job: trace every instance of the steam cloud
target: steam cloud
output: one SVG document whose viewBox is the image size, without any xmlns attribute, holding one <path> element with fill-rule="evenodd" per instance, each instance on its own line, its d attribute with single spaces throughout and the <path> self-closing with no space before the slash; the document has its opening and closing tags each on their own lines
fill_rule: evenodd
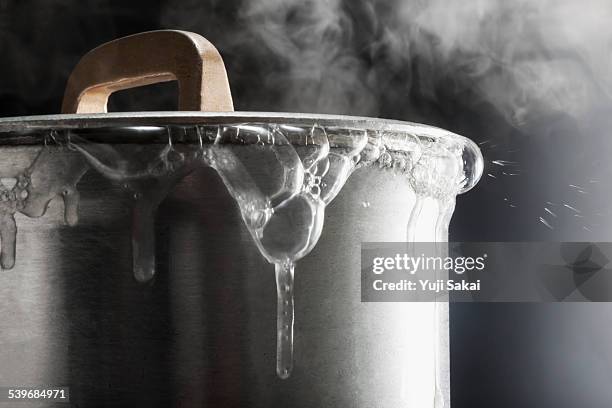
<svg viewBox="0 0 612 408">
<path fill-rule="evenodd" d="M 245 54 L 268 61 L 262 69 L 261 86 L 272 92 L 273 107 L 284 110 L 377 115 L 381 104 L 397 104 L 396 110 L 410 111 L 411 95 L 434 99 L 442 87 L 458 95 L 470 95 L 470 103 L 489 103 L 513 125 L 521 126 L 550 114 L 566 113 L 577 119 L 609 94 L 612 82 L 609 66 L 612 46 L 612 30 L 606 29 L 612 19 L 612 3 L 606 0 L 589 0 L 578 2 L 571 0 L 479 0 L 459 1 L 439 0 L 425 1 L 386 0 L 345 1 L 339 0 L 249 0 L 237 5 L 236 20 L 220 43 L 221 50 L 232 55 Z M 167 19 L 168 23 L 202 31 L 196 15 L 190 23 L 175 16 Z"/>
<path fill-rule="evenodd" d="M 159 19 L 160 26 L 192 30 L 203 34 L 219 47 L 227 62 L 238 109 L 338 113 L 418 120 L 432 118 L 421 108 L 428 100 L 433 105 L 455 97 L 465 105 L 485 104 L 493 107 L 512 125 L 520 127 L 559 113 L 580 119 L 609 99 L 612 89 L 612 29 L 612 2 L 604 0 L 364 0 L 166 0 L 158 10 L 146 9 L 150 20 Z M 79 57 L 91 47 L 121 35 L 158 27 L 134 26 L 127 32 L 113 22 L 114 9 L 110 0 L 95 0 L 95 7 L 83 5 L 68 6 L 67 0 L 54 0 L 39 6 L 30 0 L 18 2 L 0 0 L 0 26 L 8 62 L 1 68 L 5 76 L 12 79 L 1 87 L 5 111 L 14 114 L 52 113 L 48 106 L 59 106 L 54 100 L 61 97 L 65 79 Z M 53 32 L 52 40 L 36 32 Z M 28 97 L 28 104 L 20 107 L 21 99 Z"/>
</svg>

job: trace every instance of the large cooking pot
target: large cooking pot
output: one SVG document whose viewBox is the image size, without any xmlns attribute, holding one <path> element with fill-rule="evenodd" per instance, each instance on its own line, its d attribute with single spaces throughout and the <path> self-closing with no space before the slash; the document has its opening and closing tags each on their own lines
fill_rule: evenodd
<svg viewBox="0 0 612 408">
<path fill-rule="evenodd" d="M 100 46 L 83 57 L 69 79 L 61 115 L 0 119 L 0 233 L 1 243 L 0 300 L 0 386 L 68 386 L 74 407 L 417 407 L 448 406 L 448 310 L 444 303 L 361 303 L 360 298 L 360 246 L 363 241 L 445 241 L 456 195 L 473 187 L 482 173 L 480 151 L 471 141 L 441 129 L 411 123 L 358 117 L 278 113 L 234 112 L 223 60 L 211 44 L 196 34 L 177 31 L 157 31 L 127 37 Z M 107 98 L 114 91 L 169 80 L 179 81 L 179 112 L 106 113 Z"/>
</svg>

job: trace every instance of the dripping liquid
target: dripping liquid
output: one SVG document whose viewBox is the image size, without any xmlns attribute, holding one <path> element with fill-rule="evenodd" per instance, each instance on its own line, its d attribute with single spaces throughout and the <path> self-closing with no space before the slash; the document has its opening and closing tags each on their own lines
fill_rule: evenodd
<svg viewBox="0 0 612 408">
<path fill-rule="evenodd" d="M 277 374 L 281 379 L 285 379 L 289 377 L 293 368 L 293 338 L 294 316 L 294 295 L 293 297 L 294 264 L 290 262 L 275 264 L 275 270 L 277 290 L 277 349 L 276 368 Z"/>
<path fill-rule="evenodd" d="M 61 197 L 64 202 L 66 225 L 76 225 L 78 221 L 78 182 L 89 169 L 96 171 L 122 188 L 132 201 L 132 260 L 134 277 L 141 282 L 149 281 L 155 274 L 154 223 L 157 207 L 179 182 L 198 166 L 214 168 L 239 208 L 242 219 L 260 253 L 274 268 L 277 289 L 277 374 L 280 379 L 288 379 L 293 369 L 294 309 L 294 280 L 296 269 L 299 280 L 299 260 L 308 255 L 318 241 L 324 226 L 325 208 L 338 194 L 354 170 L 362 166 L 377 165 L 408 177 L 414 186 L 416 200 L 410 216 L 407 238 L 409 242 L 417 241 L 416 227 L 426 198 L 433 195 L 443 203 L 435 230 L 435 240 L 445 241 L 448 234 L 448 223 L 454 207 L 454 196 L 459 188 L 458 181 L 463 175 L 460 169 L 444 166 L 445 171 L 451 168 L 452 174 L 442 173 L 423 152 L 418 138 L 401 135 L 402 146 L 409 146 L 409 150 L 393 155 L 391 147 L 398 141 L 391 137 L 384 144 L 384 134 L 352 130 L 340 137 L 343 145 L 331 147 L 330 138 L 326 129 L 315 124 L 311 127 L 262 124 L 228 125 L 207 129 L 195 128 L 197 143 L 179 145 L 172 142 L 173 133 L 168 129 L 168 143 L 152 154 L 145 155 L 137 149 L 128 153 L 106 143 L 93 143 L 69 133 L 64 144 L 43 147 L 30 166 L 21 173 L 13 187 L 0 186 L 0 215 L 1 265 L 8 270 L 15 264 L 15 237 L 17 230 L 13 214 L 20 212 L 30 217 L 42 217 L 51 199 Z M 255 176 L 252 167 L 253 162 L 272 163 L 268 177 Z M 61 138 L 54 134 L 54 141 Z"/>
</svg>

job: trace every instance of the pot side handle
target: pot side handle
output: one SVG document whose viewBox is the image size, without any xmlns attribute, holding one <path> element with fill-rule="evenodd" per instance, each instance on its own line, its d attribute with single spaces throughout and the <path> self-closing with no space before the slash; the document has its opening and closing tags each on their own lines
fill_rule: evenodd
<svg viewBox="0 0 612 408">
<path fill-rule="evenodd" d="M 69 77 L 63 100 L 62 113 L 106 113 L 109 95 L 117 91 L 162 82 L 177 80 L 179 84 L 179 110 L 188 111 L 205 111 L 214 112 L 233 111 L 233 103 L 226 71 L 221 55 L 211 43 L 200 35 L 190 32 L 171 30 L 162 30 L 141 33 L 118 39 L 104 44 L 87 53 L 79 62 Z"/>
</svg>

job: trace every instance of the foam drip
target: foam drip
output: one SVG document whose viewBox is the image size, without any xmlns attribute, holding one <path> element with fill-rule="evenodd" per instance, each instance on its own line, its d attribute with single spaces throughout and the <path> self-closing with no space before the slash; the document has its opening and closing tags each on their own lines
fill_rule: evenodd
<svg viewBox="0 0 612 408">
<path fill-rule="evenodd" d="M 131 232 L 133 275 L 140 282 L 146 282 L 152 279 L 156 272 L 155 239 L 155 216 L 159 205 L 189 171 L 185 158 L 185 154 L 174 148 L 172 141 L 172 133 L 168 131 L 168 144 L 161 148 L 159 152 L 143 154 L 142 148 L 133 149 L 128 153 L 121 153 L 109 145 L 88 143 L 83 138 L 71 137 L 71 147 L 82 155 L 92 167 L 107 178 L 121 185 L 133 200 Z"/>
<path fill-rule="evenodd" d="M 3 269 L 10 269 L 14 267 L 16 260 L 16 237 L 18 229 L 15 220 L 15 214 L 18 212 L 32 218 L 42 217 L 46 212 L 49 204 L 55 197 L 62 197 L 64 204 L 64 222 L 71 226 L 76 225 L 78 221 L 78 214 L 79 196 L 76 186 L 89 167 L 80 155 L 70 150 L 65 144 L 55 140 L 56 133 L 52 131 L 49 136 L 45 138 L 45 143 L 39 150 L 31 164 L 13 177 L 2 177 L 2 182 L 0 186 L 0 238 L 1 242 L 0 263 Z M 53 143 L 55 147 L 49 148 L 48 144 Z"/>
<path fill-rule="evenodd" d="M 465 141 L 447 133 L 431 136 L 431 128 L 414 126 L 415 133 L 336 128 L 313 125 L 281 125 L 265 123 L 246 123 L 233 125 L 177 126 L 157 129 L 158 134 L 166 134 L 167 141 L 122 144 L 92 140 L 76 131 L 52 132 L 48 145 L 43 146 L 31 165 L 16 177 L 13 187 L 0 186 L 0 237 L 2 241 L 1 263 L 4 269 L 11 268 L 15 262 L 15 236 L 17 229 L 13 214 L 18 211 L 30 217 L 41 217 L 54 197 L 63 197 L 66 225 L 76 225 L 78 221 L 78 182 L 90 167 L 121 188 L 132 202 L 132 252 L 134 277 L 141 282 L 149 281 L 155 274 L 155 216 L 159 205 L 182 179 L 197 167 L 213 167 L 235 201 L 245 225 L 261 255 L 274 266 L 277 286 L 277 375 L 283 379 L 288 378 L 293 368 L 294 283 L 295 263 L 310 253 L 319 240 L 324 226 L 325 208 L 338 195 L 354 170 L 371 165 L 409 179 L 416 197 L 407 228 L 408 242 L 417 240 L 417 225 L 423 208 L 431 197 L 439 202 L 439 214 L 433 235 L 437 241 L 446 241 L 448 234 L 448 224 L 454 208 L 454 197 L 463 188 L 472 186 L 479 174 L 466 175 Z"/>
<path fill-rule="evenodd" d="M 249 159 L 260 156 L 263 163 L 271 152 L 281 173 L 275 188 L 267 193 L 258 184 L 232 149 L 224 148 L 222 137 L 218 137 L 203 157 L 208 159 L 208 164 L 215 168 L 238 205 L 245 223 L 262 256 L 275 265 L 277 288 L 277 371 L 280 378 L 289 378 L 293 365 L 293 282 L 295 262 L 308 254 L 317 243 L 323 228 L 325 207 L 338 193 L 354 168 L 355 158 L 368 141 L 365 132 L 351 139 L 345 150 L 331 153 L 326 130 L 316 125 L 309 130 L 298 128 L 283 128 L 279 126 L 245 126 L 236 128 L 235 138 L 250 146 Z M 287 139 L 286 132 L 294 132 L 294 136 L 302 139 L 301 147 L 297 148 Z"/>
</svg>

